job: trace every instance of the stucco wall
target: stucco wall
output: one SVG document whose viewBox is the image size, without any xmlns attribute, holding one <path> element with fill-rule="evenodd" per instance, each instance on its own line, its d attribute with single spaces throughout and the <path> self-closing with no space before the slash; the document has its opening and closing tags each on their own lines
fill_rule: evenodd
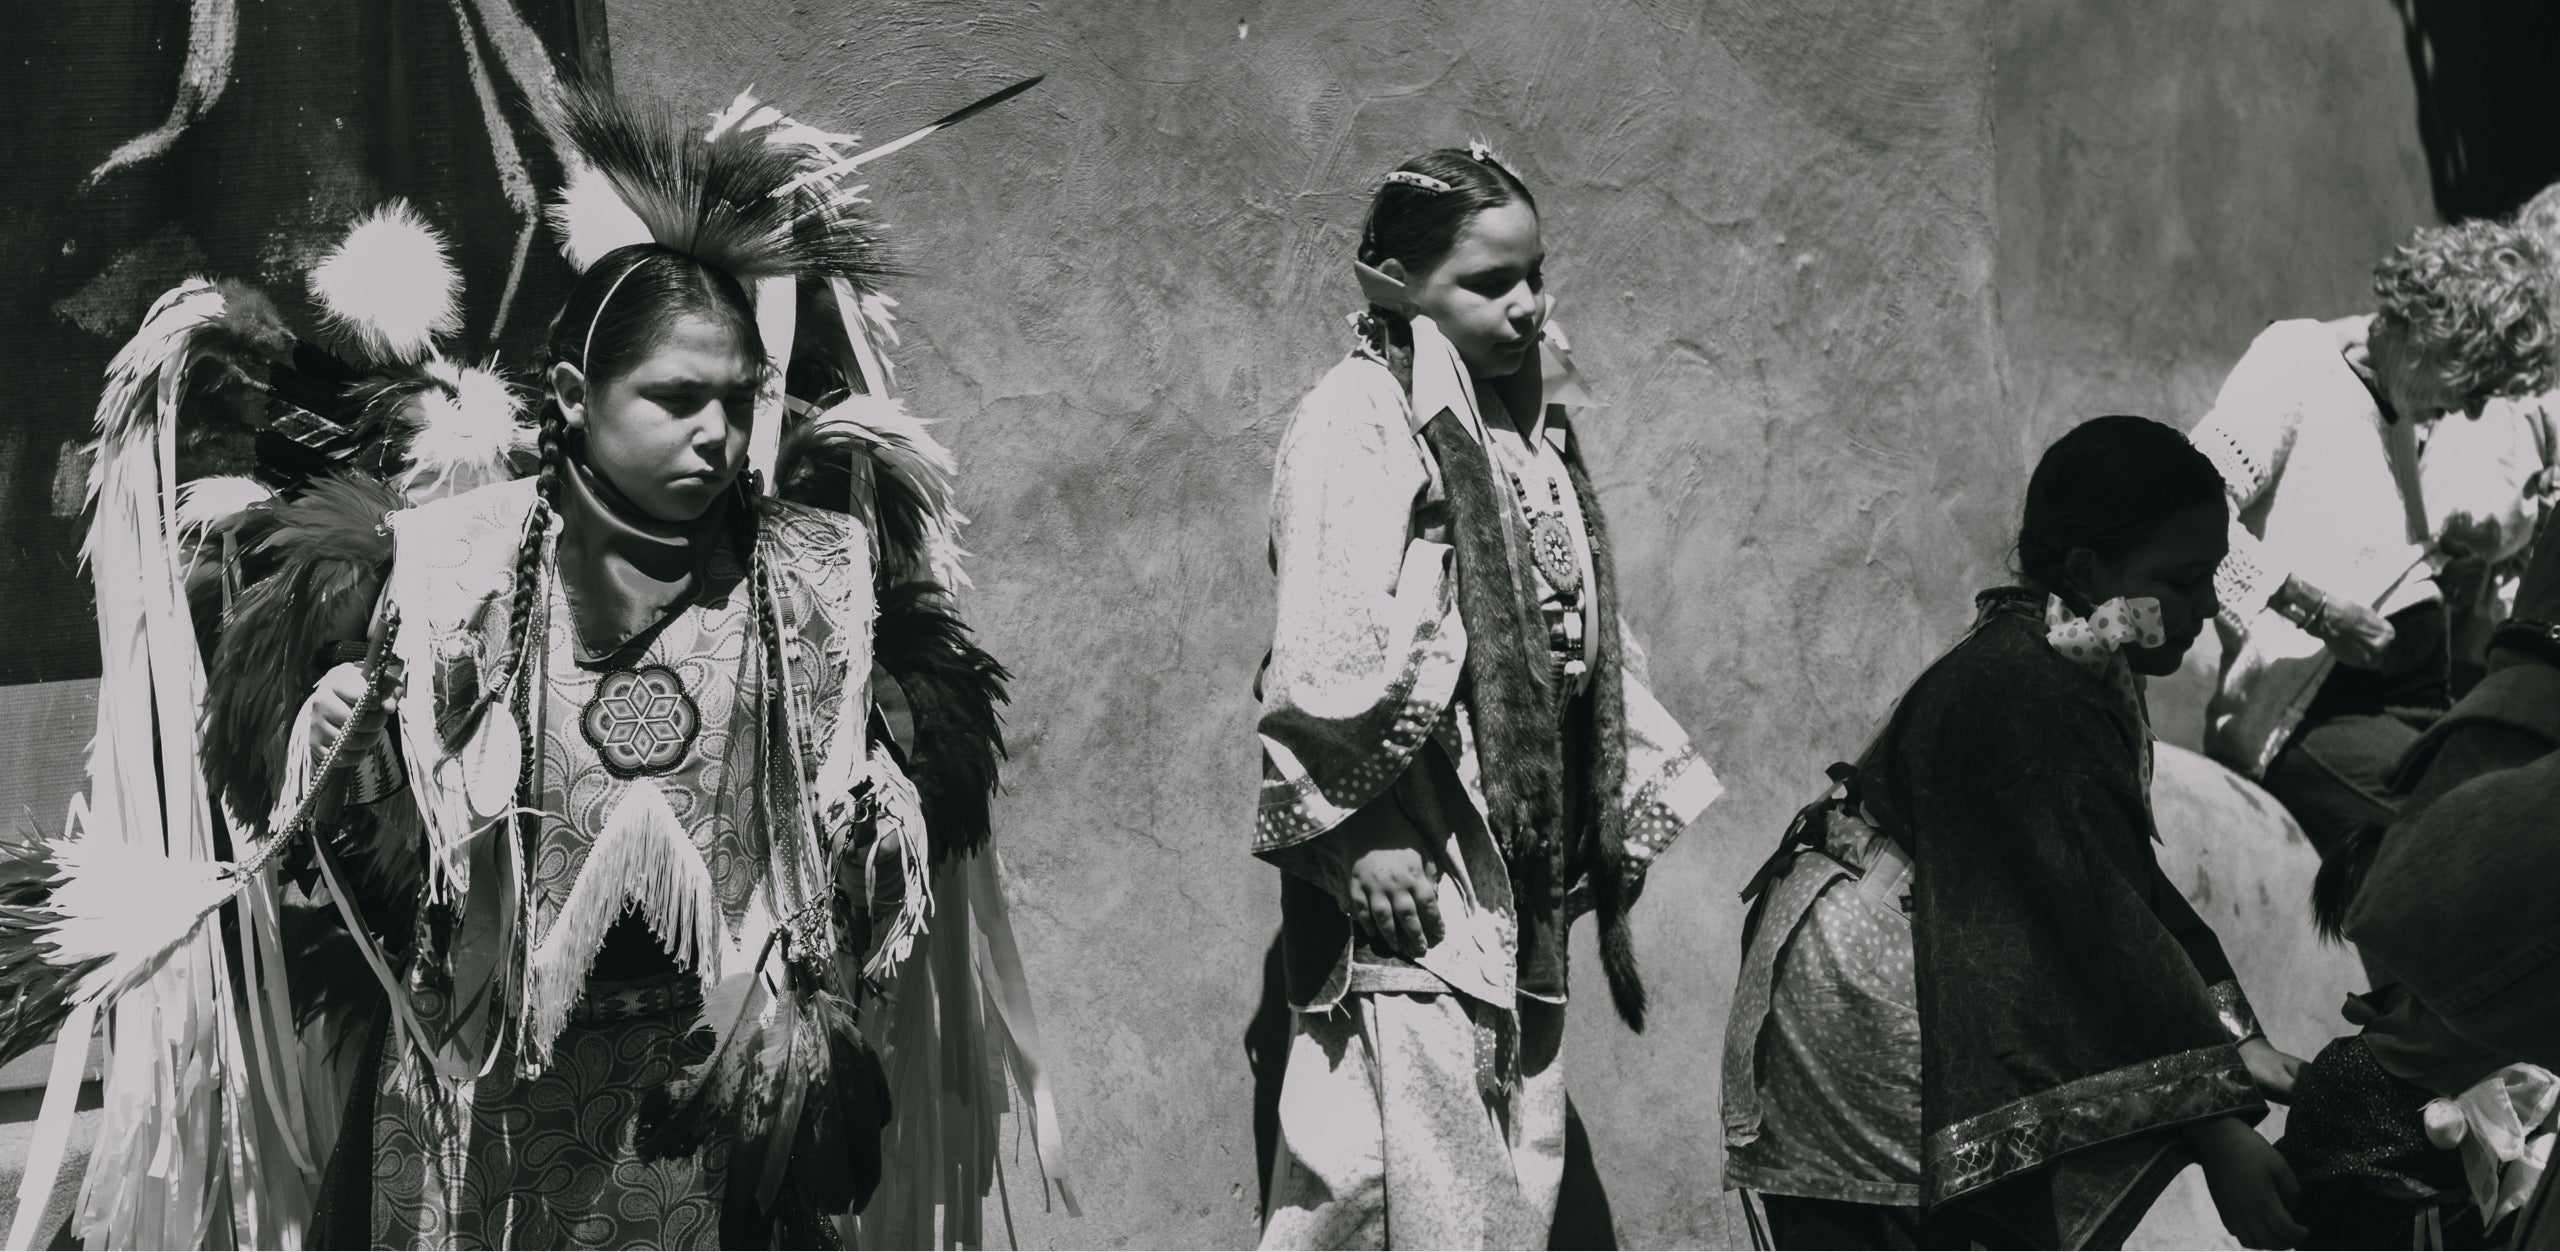
<svg viewBox="0 0 2560 1252">
<path fill-rule="evenodd" d="M 2272 320 L 2369 312 L 2373 263 L 2417 225 L 2437 221 L 2401 20 L 2387 0 L 2331 4 L 2221 4 L 2208 0 L 2128 0 L 2122 3 L 1997 0 L 1994 106 L 1999 212 L 1996 279 L 2005 407 L 2043 441 L 2079 418 L 2131 411 L 2186 426 L 2201 417 L 2248 342 Z M 2218 648 L 2209 631 L 2184 678 L 2154 690 L 2154 718 L 2164 739 L 2198 747 Z"/>
<path fill-rule="evenodd" d="M 1520 167 L 1541 195 L 1561 308 L 1606 411 L 1583 423 L 1621 547 L 1622 584 L 1663 690 L 1732 789 L 1659 870 L 1637 927 L 1658 1007 L 1648 1036 L 1628 1037 L 1597 995 L 1575 1009 L 1571 1074 L 1615 1230 L 1631 1246 L 1748 1246 L 1738 1214 L 1717 1192 L 1716 1067 L 1739 916 L 1732 894 L 1833 760 L 1962 621 L 1967 594 L 1996 572 L 2026 465 L 2072 419 L 2114 410 L 2192 421 L 2251 335 L 2270 318 L 2355 311 L 2378 251 L 2432 211 L 2399 21 L 2387 2 L 2229 6 L 2213 0 L 1805 0 L 1297 3 L 610 0 L 617 77 L 708 111 L 744 85 L 810 121 L 888 136 L 1022 72 L 1052 76 L 1038 92 L 876 168 L 876 193 L 918 273 L 906 292 L 905 382 L 963 458 L 979 587 L 969 603 L 989 643 L 1020 670 L 1004 834 L 1020 926 L 1057 1065 L 1083 1220 L 1043 1215 L 1018 1173 L 1012 1199 L 1026 1246 L 1245 1246 L 1253 1240 L 1258 1171 L 1249 1030 L 1271 1028 L 1263 962 L 1276 921 L 1275 877 L 1243 854 L 1255 773 L 1249 684 L 1270 627 L 1263 512 L 1272 450 L 1297 395 L 1337 356 L 1353 289 L 1343 266 L 1371 180 L 1412 150 L 1484 135 Z M 2309 854 L 2261 794 L 2172 751 L 2160 768 L 2164 862 L 2221 931 L 2286 1047 L 2315 1048 L 2353 971 L 2299 924 Z M 2192 1177 L 2162 1203 L 2134 1246 L 2226 1246 Z M 2194 743 L 2210 656 L 2154 696 L 2164 737 Z M 1601 1215 L 1577 1181 L 1569 1238 Z"/>
<path fill-rule="evenodd" d="M 1004 832 L 1024 937 L 1059 1068 L 1083 1221 L 1014 1206 L 1031 1245 L 1239 1246 L 1252 1241 L 1258 1185 L 1247 1029 L 1262 1009 L 1277 882 L 1243 853 L 1255 773 L 1249 684 L 1270 627 L 1264 508 L 1272 450 L 1298 394 L 1336 357 L 1353 291 L 1344 267 L 1367 187 L 1410 151 L 1485 135 L 1521 168 L 1545 204 L 1555 289 L 1606 411 L 1583 426 L 1621 542 L 1622 581 L 1663 691 L 1733 790 L 1659 870 L 1637 930 L 1659 1007 L 1649 1035 L 1629 1037 L 1595 998 L 1576 1006 L 1570 1072 L 1618 1233 L 1632 1246 L 1748 1246 L 1736 1211 L 1717 1196 L 1716 1061 L 1739 920 L 1732 893 L 1833 759 L 1964 618 L 1967 594 L 1995 573 L 2027 463 L 2071 419 L 2110 410 L 2192 421 L 2251 334 L 2270 317 L 2351 311 L 2378 248 L 2429 212 L 2396 23 L 2385 5 L 1750 2 L 1070 4 L 616 0 L 617 76 L 711 108 L 745 84 L 808 120 L 889 135 L 1021 72 L 1051 75 L 1040 92 L 877 168 L 877 195 L 919 272 L 907 295 L 906 381 L 966 464 L 981 629 L 1021 673 Z M 2294 926 L 2303 869 L 2279 822 L 2196 822 L 2170 857 L 2182 876 L 2236 863 L 2243 890 L 2220 899 L 2246 969 L 2340 974 Z M 2188 1190 L 2145 1238 L 2195 1247 L 2208 1209 Z M 2192 743 L 2193 679 L 2164 693 L 2164 731 Z M 2301 983 L 2282 1041 L 2309 1047 L 2320 993 Z"/>
<path fill-rule="evenodd" d="M 1245 1246 L 1254 1239 L 1258 1187 L 1247 1029 L 1262 1002 L 1278 880 L 1245 853 L 1257 769 L 1250 686 L 1271 627 L 1265 508 L 1273 449 L 1296 399 L 1339 355 L 1355 291 L 1346 267 L 1368 188 L 1406 154 L 1484 135 L 1540 193 L 1560 309 L 1607 410 L 1583 425 L 1620 542 L 1621 582 L 1663 691 L 1734 791 L 1657 872 L 1636 931 L 1659 1008 L 1648 1036 L 1628 1036 L 1596 990 L 1573 1014 L 1570 1074 L 1621 1235 L 1635 1245 L 1748 1246 L 1737 1212 L 1718 1201 L 1715 1071 L 1738 923 L 1733 891 L 1858 728 L 1955 625 L 1986 571 L 2033 436 L 1999 414 L 1995 357 L 1990 14 L 1981 4 L 1351 3 L 803 4 L 622 0 L 611 16 L 617 77 L 713 106 L 744 85 L 809 120 L 887 136 L 1019 73 L 1047 72 L 1040 91 L 877 168 L 875 193 L 919 272 L 904 301 L 906 382 L 965 462 L 979 590 L 968 601 L 990 644 L 1020 669 L 1004 839 L 1087 1216 L 1074 1224 L 1025 1216 L 1025 1241 L 1070 1246 Z"/>
</svg>

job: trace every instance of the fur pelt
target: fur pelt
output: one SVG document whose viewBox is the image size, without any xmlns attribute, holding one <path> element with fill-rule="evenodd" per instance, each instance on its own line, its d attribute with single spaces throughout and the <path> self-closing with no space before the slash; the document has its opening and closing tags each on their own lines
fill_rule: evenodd
<svg viewBox="0 0 2560 1252">
<path fill-rule="evenodd" d="M 1495 473 L 1486 450 L 1445 411 L 1427 422 L 1422 432 L 1440 468 L 1448 499 L 1450 541 L 1457 557 L 1459 607 L 1467 638 L 1465 676 L 1478 747 L 1485 763 L 1480 776 L 1492 830 L 1515 878 L 1539 887 L 1540 895 L 1523 898 L 1547 903 L 1560 885 L 1554 870 L 1561 855 L 1564 774 L 1557 697 L 1550 680 L 1546 633 L 1529 581 L 1519 577 L 1527 545 L 1512 507 L 1494 489 Z"/>
<path fill-rule="evenodd" d="M 1565 460 L 1581 510 L 1590 547 L 1596 602 L 1604 609 L 1601 625 L 1587 647 L 1592 676 L 1588 705 L 1588 732 L 1595 747 L 1590 757 L 1588 821 L 1579 861 L 1589 881 L 1598 918 L 1603 971 L 1617 1011 L 1631 1029 L 1642 1032 L 1648 1003 L 1633 949 L 1629 915 L 1643 887 L 1643 864 L 1627 855 L 1626 811 L 1617 799 L 1624 792 L 1626 773 L 1625 657 L 1619 629 L 1613 551 L 1608 530 L 1576 438 L 1568 428 Z"/>
<path fill-rule="evenodd" d="M 1641 884 L 1625 853 L 1625 817 L 1619 802 L 1626 771 L 1624 693 L 1615 586 L 1601 513 L 1572 440 L 1565 456 L 1584 510 L 1600 613 L 1585 659 L 1594 677 L 1577 727 L 1590 736 L 1586 768 L 1569 771 L 1543 620 L 1529 579 L 1526 531 L 1510 502 L 1499 494 L 1488 452 L 1445 411 L 1426 422 L 1422 433 L 1438 464 L 1447 495 L 1450 540 L 1457 558 L 1459 610 L 1468 638 L 1464 693 L 1472 716 L 1490 827 L 1510 869 L 1527 952 L 1531 933 L 1555 918 L 1554 933 L 1546 937 L 1561 967 L 1569 864 L 1587 874 L 1600 919 L 1603 967 L 1617 1011 L 1631 1029 L 1642 1031 L 1646 1004 L 1632 948 L 1628 911 Z M 1562 829 L 1568 811 L 1581 816 L 1581 830 Z"/>
</svg>

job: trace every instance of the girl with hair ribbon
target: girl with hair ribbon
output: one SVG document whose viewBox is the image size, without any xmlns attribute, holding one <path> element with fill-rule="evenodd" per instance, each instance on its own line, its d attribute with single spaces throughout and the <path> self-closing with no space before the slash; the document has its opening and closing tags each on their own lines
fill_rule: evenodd
<svg viewBox="0 0 2560 1252">
<path fill-rule="evenodd" d="M 2048 450 L 2032 474 L 2017 542 L 2020 583 L 1981 593 L 1972 630 L 1911 687 L 1857 763 L 1832 769 L 1843 793 L 1810 806 L 1754 883 L 1724 1068 L 1726 1185 L 1759 1194 L 1776 1248 L 2118 1247 L 2180 1168 L 2199 1160 L 2224 1223 L 2248 1247 L 2294 1247 L 2291 1174 L 2252 1126 L 2300 1066 L 2264 1038 L 2217 939 L 2159 868 L 2149 796 L 2152 740 L 2143 681 L 2173 672 L 2216 608 L 2212 579 L 2227 550 L 2227 513 L 2215 467 L 2170 427 L 2138 417 L 2108 416 L 2079 425 Z"/>
<path fill-rule="evenodd" d="M 1562 1079 L 1566 928 L 1583 911 L 1599 913 L 1604 971 L 1619 1013 L 1640 1030 L 1646 1008 L 1629 937 L 1629 915 L 1649 865 L 1719 793 L 1717 780 L 1650 692 L 1642 658 L 1623 629 L 1607 534 L 1567 409 L 1589 405 L 1549 314 L 1537 209 L 1522 181 L 1481 145 L 1432 152 L 1402 164 L 1374 194 L 1355 269 L 1370 307 L 1353 318 L 1353 349 L 1303 401 L 1281 446 L 1271 506 L 1278 626 L 1261 681 L 1264 773 L 1253 852 L 1282 870 L 1283 947 L 1293 1019 L 1263 1247 L 1545 1247 L 1561 1181 L 1567 1108 Z"/>
</svg>

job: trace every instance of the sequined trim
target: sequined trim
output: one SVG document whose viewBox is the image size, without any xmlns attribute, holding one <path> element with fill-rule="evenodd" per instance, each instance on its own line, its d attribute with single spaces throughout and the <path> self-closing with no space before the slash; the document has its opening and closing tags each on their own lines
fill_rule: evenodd
<svg viewBox="0 0 2560 1252">
<path fill-rule="evenodd" d="M 1446 618 L 1436 618 L 1418 627 L 1405 664 L 1379 704 L 1395 711 L 1373 741 L 1377 747 L 1330 778 L 1318 777 L 1318 765 L 1301 761 L 1302 772 L 1293 777 L 1266 777 L 1261 788 L 1254 851 L 1259 854 L 1293 845 L 1327 831 L 1348 812 L 1375 795 L 1400 776 L 1447 711 L 1447 703 L 1415 696 L 1426 672 L 1455 670 L 1462 656 L 1442 627 Z M 1373 715 L 1350 722 L 1355 727 L 1381 720 Z"/>
<path fill-rule="evenodd" d="M 2227 980 L 2213 985 L 2208 989 L 2219 1020 L 2235 1042 L 2242 1042 L 2262 1034 L 2263 1030 L 2240 984 L 2235 980 Z"/>
<path fill-rule="evenodd" d="M 2263 1107 L 2233 1044 L 2218 1044 L 2111 1070 L 2054 1087 L 1933 1132 L 1924 1145 L 1925 1204 L 1932 1207 L 2049 1163 L 2063 1155 L 2136 1134 Z"/>
</svg>

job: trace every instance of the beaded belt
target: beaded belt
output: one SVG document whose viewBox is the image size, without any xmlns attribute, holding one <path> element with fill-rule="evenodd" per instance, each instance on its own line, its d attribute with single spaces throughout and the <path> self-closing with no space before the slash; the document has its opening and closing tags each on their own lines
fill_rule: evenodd
<svg viewBox="0 0 2560 1252">
<path fill-rule="evenodd" d="M 698 979 L 689 974 L 678 973 L 633 980 L 590 980 L 580 1001 L 571 1012 L 571 1021 L 581 1024 L 601 1024 L 645 1017 L 670 1017 L 700 1009 L 702 998 Z"/>
</svg>

